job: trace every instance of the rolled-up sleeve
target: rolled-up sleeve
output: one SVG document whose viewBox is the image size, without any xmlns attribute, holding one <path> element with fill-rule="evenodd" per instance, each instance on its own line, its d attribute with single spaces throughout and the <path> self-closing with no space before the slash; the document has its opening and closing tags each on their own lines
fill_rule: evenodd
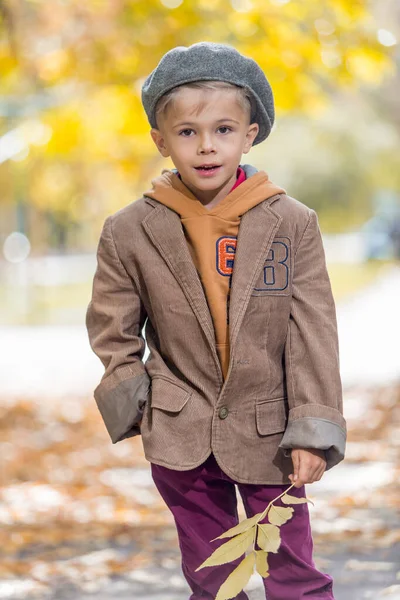
<svg viewBox="0 0 400 600">
<path fill-rule="evenodd" d="M 284 352 L 289 412 L 287 427 L 281 441 L 280 446 L 288 457 L 292 448 L 318 449 L 324 450 L 327 462 L 327 470 L 343 460 L 345 453 L 346 435 L 346 424 L 343 414 L 343 402 L 340 369 L 337 324 L 335 305 L 327 270 L 324 249 L 316 212 L 310 209 L 310 215 L 294 257 L 293 290 L 291 309 Z"/>
<path fill-rule="evenodd" d="M 147 317 L 135 281 L 127 272 L 118 255 L 112 231 L 112 216 L 108 216 L 104 223 L 97 249 L 97 266 L 93 281 L 92 296 L 86 312 L 86 324 L 90 345 L 105 367 L 104 375 L 94 391 L 94 397 L 106 427 L 113 443 L 140 434 L 140 422 L 149 391 L 150 379 L 142 361 L 145 349 L 145 341 L 141 333 Z"/>
</svg>

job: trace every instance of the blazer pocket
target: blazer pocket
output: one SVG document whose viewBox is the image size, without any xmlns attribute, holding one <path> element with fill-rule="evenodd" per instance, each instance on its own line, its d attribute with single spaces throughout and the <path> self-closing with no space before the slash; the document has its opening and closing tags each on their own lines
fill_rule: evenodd
<svg viewBox="0 0 400 600">
<path fill-rule="evenodd" d="M 155 408 L 170 412 L 180 412 L 188 401 L 192 395 L 192 391 L 163 377 L 157 376 L 152 378 L 151 389 L 151 408 Z"/>
<path fill-rule="evenodd" d="M 256 420 L 258 433 L 261 435 L 268 435 L 281 432 L 285 430 L 287 421 L 286 402 L 286 397 L 280 397 L 282 398 L 259 400 L 256 401 Z"/>
</svg>

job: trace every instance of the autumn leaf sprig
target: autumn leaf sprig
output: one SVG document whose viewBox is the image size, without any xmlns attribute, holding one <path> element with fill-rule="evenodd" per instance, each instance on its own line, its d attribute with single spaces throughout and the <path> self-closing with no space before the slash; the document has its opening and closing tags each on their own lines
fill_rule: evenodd
<svg viewBox="0 0 400 600">
<path fill-rule="evenodd" d="M 281 498 L 283 504 L 300 504 L 312 501 L 305 497 L 292 496 L 287 493 L 294 485 L 293 483 L 287 490 L 270 502 L 264 511 L 242 521 L 237 525 L 211 541 L 224 538 L 232 538 L 214 551 L 196 570 L 197 571 L 205 567 L 215 566 L 225 564 L 238 558 L 251 548 L 251 550 L 220 586 L 215 600 L 228 600 L 237 596 L 244 588 L 248 582 L 255 567 L 258 574 L 264 578 L 269 577 L 268 552 L 277 553 L 281 543 L 280 526 L 292 518 L 294 509 L 290 507 L 274 506 L 275 502 Z M 269 523 L 259 523 L 267 516 Z M 261 550 L 255 550 L 256 541 Z"/>
</svg>

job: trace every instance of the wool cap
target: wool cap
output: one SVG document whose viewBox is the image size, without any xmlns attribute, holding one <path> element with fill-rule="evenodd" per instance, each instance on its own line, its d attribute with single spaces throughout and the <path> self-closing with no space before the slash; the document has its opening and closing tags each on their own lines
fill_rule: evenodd
<svg viewBox="0 0 400 600">
<path fill-rule="evenodd" d="M 259 126 L 259 131 L 253 143 L 254 146 L 266 139 L 270 133 L 275 117 L 273 93 L 270 85 L 264 73 L 258 64 L 253 59 L 243 55 L 233 47 L 225 44 L 210 42 L 199 42 L 188 47 L 182 46 L 177 46 L 166 53 L 152 72 L 146 78 L 142 87 L 142 103 L 151 126 L 157 128 L 155 113 L 156 104 L 163 95 L 174 87 L 187 83 L 201 80 L 227 82 L 247 89 L 252 99 L 252 117 L 251 122 L 256 122 Z"/>
</svg>

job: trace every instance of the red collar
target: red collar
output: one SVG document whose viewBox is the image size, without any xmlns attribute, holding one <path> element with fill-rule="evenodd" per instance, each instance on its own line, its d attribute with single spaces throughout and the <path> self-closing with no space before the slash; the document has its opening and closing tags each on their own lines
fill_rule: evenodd
<svg viewBox="0 0 400 600">
<path fill-rule="evenodd" d="M 244 170 L 240 167 L 238 167 L 237 172 L 237 179 L 234 185 L 230 191 L 232 191 L 242 183 L 246 180 L 246 174 Z"/>
</svg>

